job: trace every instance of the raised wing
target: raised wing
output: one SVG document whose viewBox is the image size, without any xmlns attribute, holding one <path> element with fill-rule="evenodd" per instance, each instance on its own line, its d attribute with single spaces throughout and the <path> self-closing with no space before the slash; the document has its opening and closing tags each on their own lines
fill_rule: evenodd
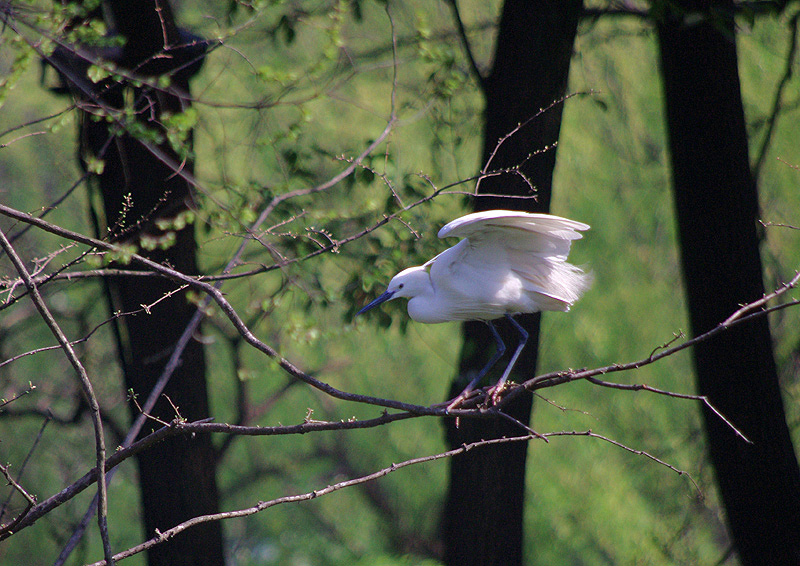
<svg viewBox="0 0 800 566">
<path fill-rule="evenodd" d="M 590 226 L 583 223 L 554 215 L 503 210 L 490 210 L 466 215 L 450 222 L 441 229 L 438 234 L 439 238 L 454 237 L 469 238 L 473 248 L 489 242 L 496 246 L 496 239 L 504 240 L 510 248 L 534 253 L 551 255 L 555 258 L 566 259 L 572 241 L 583 238 L 579 231 L 589 230 Z"/>
<path fill-rule="evenodd" d="M 575 231 L 587 231 L 591 226 L 580 222 L 549 214 L 502 210 L 490 210 L 466 215 L 452 221 L 440 229 L 438 238 L 453 237 L 468 237 L 475 233 L 482 232 L 494 228 L 502 228 L 511 227 L 539 233 L 548 233 L 554 236 L 571 240 L 583 237 Z"/>
<path fill-rule="evenodd" d="M 460 237 L 468 239 L 467 247 L 463 241 L 456 248 L 461 248 L 458 263 L 491 273 L 511 273 L 518 276 L 526 292 L 536 294 L 543 310 L 567 310 L 591 284 L 591 277 L 578 268 L 566 262 L 572 241 L 582 238 L 580 231 L 588 230 L 589 226 L 583 223 L 553 215 L 501 210 L 493 210 L 466 215 L 451 222 L 440 230 L 439 237 Z"/>
</svg>

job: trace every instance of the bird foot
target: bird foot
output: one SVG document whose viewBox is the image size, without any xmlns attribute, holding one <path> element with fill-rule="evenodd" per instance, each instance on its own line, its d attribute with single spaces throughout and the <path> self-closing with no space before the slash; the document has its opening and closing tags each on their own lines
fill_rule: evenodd
<svg viewBox="0 0 800 566">
<path fill-rule="evenodd" d="M 500 399 L 501 394 L 506 390 L 509 389 L 509 382 L 503 381 L 499 382 L 494 386 L 487 392 L 487 406 L 489 407 L 497 405 Z"/>
<path fill-rule="evenodd" d="M 472 388 L 468 388 L 463 391 L 451 401 L 449 403 L 446 408 L 446 412 L 450 413 L 449 412 L 454 409 L 458 408 L 461 403 L 469 397 L 472 392 Z"/>
<path fill-rule="evenodd" d="M 500 395 L 507 387 L 504 383 L 502 385 L 489 388 L 486 392 L 483 401 L 477 406 L 482 406 L 488 408 L 496 405 L 499 399 Z M 464 391 L 448 403 L 445 411 L 449 412 L 460 407 L 462 403 L 473 396 L 474 391 L 472 388 Z"/>
<path fill-rule="evenodd" d="M 501 379 L 498 383 L 486 390 L 483 406 L 487 408 L 497 405 L 503 392 L 509 389 L 513 383 Z M 475 390 L 472 383 L 457 396 L 446 405 L 446 413 L 459 407 L 464 401 L 471 397 Z"/>
</svg>

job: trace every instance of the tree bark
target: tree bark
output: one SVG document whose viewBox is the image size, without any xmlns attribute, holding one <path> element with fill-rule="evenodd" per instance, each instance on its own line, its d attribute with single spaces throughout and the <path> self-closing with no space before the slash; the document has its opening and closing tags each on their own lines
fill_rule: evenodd
<svg viewBox="0 0 800 566">
<path fill-rule="evenodd" d="M 686 286 L 692 332 L 697 335 L 713 328 L 743 304 L 763 297 L 764 291 L 759 250 L 757 187 L 749 166 L 748 143 L 738 75 L 732 1 L 702 2 L 678 0 L 658 23 L 658 28 L 675 201 L 679 230 L 682 268 Z M 699 344 L 693 351 L 698 390 L 754 443 L 748 444 L 739 439 L 730 428 L 706 408 L 703 412 L 709 450 L 733 541 L 743 565 L 800 565 L 800 473 L 785 419 L 767 317 L 762 317 L 729 330 L 717 339 Z"/>
<path fill-rule="evenodd" d="M 138 252 L 153 260 L 166 263 L 185 273 L 198 273 L 193 224 L 182 228 L 157 226 L 157 221 L 168 221 L 189 209 L 191 186 L 171 164 L 164 163 L 136 137 L 87 112 L 81 112 L 81 159 L 98 158 L 105 164 L 102 173 L 93 177 L 102 199 L 103 209 L 98 225 L 102 236 L 137 246 Z M 106 4 L 109 27 L 126 39 L 123 49 L 113 55 L 115 64 L 138 77 L 171 77 L 169 91 L 110 80 L 97 84 L 93 93 L 77 90 L 89 109 L 100 100 L 110 108 L 121 109 L 131 100 L 137 123 L 166 138 L 162 120 L 166 113 L 174 115 L 189 108 L 189 79 L 200 67 L 205 47 L 186 45 L 186 38 L 176 26 L 168 2 L 155 0 L 144 2 L 111 1 Z M 119 278 L 107 280 L 107 291 L 112 312 L 135 313 L 116 320 L 116 330 L 126 390 L 144 403 L 196 309 L 182 291 L 160 300 L 177 290 L 175 283 L 161 278 Z M 193 517 L 218 512 L 219 504 L 216 482 L 216 455 L 209 435 L 171 438 L 137 456 L 145 534 L 146 538 Z M 168 422 L 178 416 L 191 420 L 206 418 L 210 414 L 206 383 L 203 344 L 193 339 L 184 351 L 180 363 L 151 414 Z M 190 529 L 147 552 L 150 566 L 217 566 L 225 563 L 220 522 L 210 522 Z M 149 141 L 187 174 L 193 171 L 192 159 L 179 156 L 168 142 Z M 176 241 L 164 249 L 149 250 L 141 247 L 142 238 L 162 239 L 173 233 Z M 130 408 L 133 417 L 139 416 L 139 408 L 131 399 Z M 154 305 L 145 312 L 141 312 L 144 305 Z M 153 428 L 145 425 L 142 436 Z"/>
<path fill-rule="evenodd" d="M 558 141 L 563 105 L 558 104 L 527 122 L 532 117 L 565 95 L 570 61 L 582 5 L 581 0 L 505 0 L 501 17 L 492 72 L 483 83 L 486 100 L 483 163 L 488 162 L 500 139 L 522 123 L 528 122 L 499 147 L 489 166 L 489 170 L 520 166 L 520 171 L 536 186 L 536 200 L 485 196 L 476 198 L 475 211 L 499 208 L 544 212 L 549 211 L 553 172 L 556 156 L 555 148 L 530 156 Z M 450 461 L 450 480 L 443 520 L 446 565 L 512 566 L 523 563 L 523 521 L 527 443 L 519 442 L 470 452 Z M 495 342 L 486 324 L 470 321 L 463 326 L 465 340 L 461 355 L 460 376 L 452 385 L 451 396 L 457 395 L 470 379 L 469 372 L 478 372 L 489 360 Z M 526 435 L 525 431 L 505 420 L 462 420 L 459 427 L 452 419 L 445 422 L 447 443 L 452 447 L 483 439 Z M 518 316 L 518 320 L 531 336 L 517 363 L 510 379 L 522 380 L 532 375 L 536 366 L 540 315 Z M 530 187 L 520 175 L 509 174 L 482 179 L 480 193 L 515 195 L 531 195 Z M 522 423 L 529 423 L 532 404 L 532 396 L 524 396 L 507 408 L 507 412 Z M 504 320 L 495 324 L 511 352 L 520 338 Z M 508 357 L 502 359 L 488 377 L 488 382 L 497 381 Z"/>
</svg>

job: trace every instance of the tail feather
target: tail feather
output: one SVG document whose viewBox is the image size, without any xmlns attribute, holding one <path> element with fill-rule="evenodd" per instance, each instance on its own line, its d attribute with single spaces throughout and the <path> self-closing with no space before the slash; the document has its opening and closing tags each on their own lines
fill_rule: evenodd
<svg viewBox="0 0 800 566">
<path fill-rule="evenodd" d="M 533 267 L 520 266 L 514 270 L 522 279 L 526 291 L 535 293 L 556 301 L 551 306 L 556 307 L 560 304 L 565 308 L 547 308 L 543 310 L 568 310 L 571 305 L 576 302 L 591 285 L 593 281 L 593 275 L 574 265 L 564 262 L 547 262 Z"/>
</svg>

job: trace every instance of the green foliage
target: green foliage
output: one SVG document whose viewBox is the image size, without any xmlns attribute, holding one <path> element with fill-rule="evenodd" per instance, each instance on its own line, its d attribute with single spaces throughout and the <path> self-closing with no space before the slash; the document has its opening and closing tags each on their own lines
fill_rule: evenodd
<svg viewBox="0 0 800 566">
<path fill-rule="evenodd" d="M 166 132 L 167 141 L 180 158 L 184 159 L 189 156 L 190 146 L 187 142 L 189 141 L 191 134 L 197 123 L 198 117 L 197 110 L 193 107 L 189 107 L 185 111 L 175 114 L 171 114 L 165 113 L 161 115 L 160 120 Z"/>
<path fill-rule="evenodd" d="M 68 43 L 86 46 L 101 46 L 118 45 L 120 40 L 107 41 L 106 38 L 107 31 L 105 23 L 101 20 L 93 19 L 88 21 L 83 25 L 70 27 L 64 38 Z"/>
<path fill-rule="evenodd" d="M 112 76 L 112 72 L 104 65 L 91 64 L 87 71 L 87 75 L 92 82 L 98 83 Z"/>
<path fill-rule="evenodd" d="M 17 37 L 11 40 L 10 45 L 15 53 L 13 61 L 7 74 L 0 79 L 0 108 L 2 107 L 10 92 L 17 84 L 23 74 L 29 67 L 34 57 L 34 51 Z"/>
</svg>

